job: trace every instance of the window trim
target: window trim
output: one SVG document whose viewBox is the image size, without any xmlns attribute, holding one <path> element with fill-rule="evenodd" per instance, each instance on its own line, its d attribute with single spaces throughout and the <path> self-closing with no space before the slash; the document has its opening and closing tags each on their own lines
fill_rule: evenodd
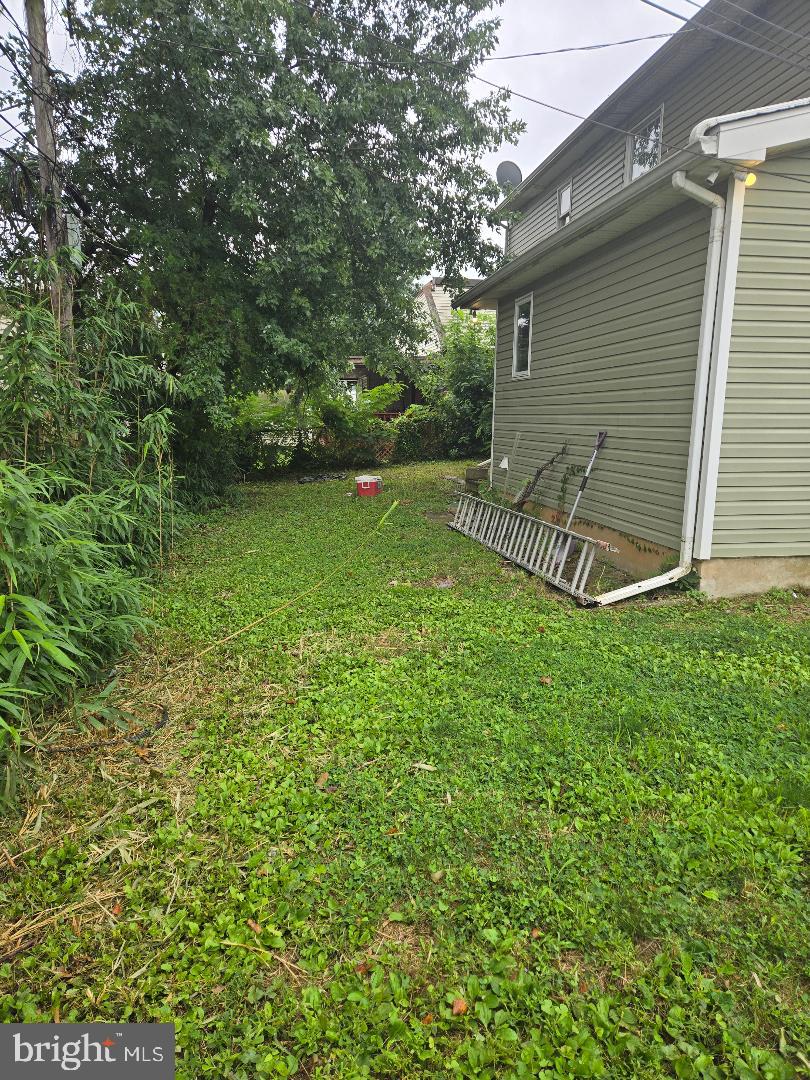
<svg viewBox="0 0 810 1080">
<path fill-rule="evenodd" d="M 566 227 L 570 222 L 573 215 L 573 195 L 574 179 L 573 176 L 557 188 L 557 229 Z M 566 188 L 570 188 L 570 207 L 567 216 L 567 221 L 563 220 L 564 215 L 561 214 L 561 199 L 562 193 Z"/>
<path fill-rule="evenodd" d="M 531 348 L 533 325 L 533 292 L 519 297 L 514 301 L 513 336 L 512 379 L 521 379 L 530 377 L 531 371 Z M 517 371 L 517 364 L 518 336 L 517 328 L 519 311 L 521 306 L 528 302 L 530 307 L 529 318 L 529 339 L 527 359 L 527 367 L 525 371 Z"/>
<path fill-rule="evenodd" d="M 650 172 L 660 164 L 663 156 L 664 102 L 659 107 L 648 114 L 628 132 L 625 141 L 625 157 L 624 180 L 625 186 L 634 182 Z M 658 159 L 655 165 L 636 178 L 632 176 L 633 156 L 633 144 L 641 130 L 650 125 L 655 119 L 659 120 L 661 132 L 658 145 Z"/>
</svg>

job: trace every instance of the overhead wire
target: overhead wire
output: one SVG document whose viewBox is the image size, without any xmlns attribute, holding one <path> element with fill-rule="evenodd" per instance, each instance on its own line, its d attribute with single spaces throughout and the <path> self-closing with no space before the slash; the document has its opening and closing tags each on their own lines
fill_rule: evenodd
<svg viewBox="0 0 810 1080">
<path fill-rule="evenodd" d="M 677 31 L 642 36 L 595 44 L 563 47 L 559 48 L 521 53 L 489 56 L 482 58 L 482 62 L 510 60 L 514 59 L 542 57 L 579 52 L 595 51 L 613 47 L 655 40 L 672 38 Z"/>
<path fill-rule="evenodd" d="M 767 56 L 795 69 L 799 70 L 806 75 L 809 70 L 807 65 L 798 64 L 787 57 L 763 48 L 753 43 L 744 41 L 707 24 L 693 23 L 695 27 L 720 38 L 734 43 Z M 644 4 L 680 20 L 686 23 L 691 21 L 690 17 L 674 11 L 653 0 L 639 0 Z"/>
<path fill-rule="evenodd" d="M 3 0 L 0 0 L 0 8 L 18 32 L 27 43 L 30 49 L 38 55 L 42 63 L 53 73 L 53 69 L 50 68 L 50 59 L 46 52 L 44 51 L 32 41 L 26 29 L 22 27 L 16 17 Z"/>
<path fill-rule="evenodd" d="M 738 10 L 752 19 L 769 26 L 774 29 L 805 42 L 810 43 L 810 36 L 783 26 L 756 13 L 748 10 L 734 0 L 721 0 L 721 2 L 733 8 Z M 696 7 L 702 7 L 694 0 L 686 0 L 686 2 L 691 4 Z"/>
<path fill-rule="evenodd" d="M 780 50 L 782 54 L 787 54 L 805 64 L 810 61 L 810 57 L 805 53 L 796 51 L 795 47 L 789 47 L 757 28 L 740 21 L 723 12 L 718 11 L 715 14 L 731 26 L 737 27 L 747 33 L 755 35 L 769 45 L 774 46 Z M 708 25 L 699 21 L 697 13 L 690 18 L 694 21 L 694 29 L 711 29 Z M 705 12 L 705 7 L 696 0 L 683 0 L 698 9 L 699 14 Z M 740 40 L 740 44 L 750 44 Z M 809 46 L 810 39 L 806 39 Z"/>
<path fill-rule="evenodd" d="M 597 51 L 615 47 L 655 40 L 669 39 L 675 36 L 675 32 L 653 34 L 613 41 L 512 54 L 496 55 L 481 57 L 479 62 L 503 61 L 527 58 L 534 58 L 582 52 Z M 152 40 L 182 48 L 188 48 L 217 53 L 221 55 L 231 55 L 233 51 L 222 47 L 197 42 L 185 41 L 154 35 Z M 464 63 L 468 58 L 453 60 L 414 53 L 411 58 L 422 64 L 454 67 Z M 402 66 L 402 61 L 384 61 L 376 58 L 374 62 L 381 66 Z"/>
<path fill-rule="evenodd" d="M 638 136 L 640 132 L 628 129 L 568 110 L 523 93 L 513 90 L 509 87 L 494 82 L 473 74 L 473 78 L 491 87 L 505 92 L 511 95 L 551 110 L 613 131 L 634 138 Z M 688 145 L 684 147 L 661 140 L 661 151 L 683 152 L 689 154 L 698 160 L 706 161 L 706 155 L 692 150 Z M 810 179 L 793 174 L 777 172 L 773 170 L 759 169 L 760 172 L 766 172 L 784 179 L 796 180 L 806 184 L 810 184 Z"/>
</svg>

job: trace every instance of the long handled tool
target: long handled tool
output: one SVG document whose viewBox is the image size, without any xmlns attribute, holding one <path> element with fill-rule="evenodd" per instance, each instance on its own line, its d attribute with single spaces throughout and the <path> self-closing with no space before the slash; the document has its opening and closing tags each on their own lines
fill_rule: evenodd
<svg viewBox="0 0 810 1080">
<path fill-rule="evenodd" d="M 529 479 L 515 497 L 513 501 L 513 507 L 519 511 L 522 511 L 534 492 L 541 476 L 546 470 L 550 469 L 561 456 L 565 455 L 567 448 L 567 443 L 549 459 L 536 470 L 532 478 Z"/>
<path fill-rule="evenodd" d="M 569 532 L 579 504 L 586 487 L 598 453 L 604 444 L 608 434 L 605 430 L 597 433 L 596 442 L 591 457 L 583 475 L 581 482 L 570 511 L 565 527 L 565 531 Z M 565 562 L 569 555 L 571 546 L 571 539 L 564 543 L 561 538 L 554 560 L 554 565 L 558 567 Z"/>
<path fill-rule="evenodd" d="M 598 453 L 604 444 L 608 433 L 605 431 L 600 431 L 597 435 L 596 442 L 589 462 L 583 475 L 577 494 L 575 498 L 566 524 L 564 529 L 569 530 L 574 519 L 579 504 L 586 487 Z"/>
</svg>

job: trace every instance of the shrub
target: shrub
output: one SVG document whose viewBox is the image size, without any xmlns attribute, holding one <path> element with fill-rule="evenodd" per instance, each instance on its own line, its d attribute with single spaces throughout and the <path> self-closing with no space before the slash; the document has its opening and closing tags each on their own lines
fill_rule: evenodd
<svg viewBox="0 0 810 1080">
<path fill-rule="evenodd" d="M 129 349 L 148 332 L 136 307 L 114 292 L 103 298 L 82 298 L 83 317 L 76 321 L 74 347 L 68 351 L 40 291 L 6 291 L 9 319 L 2 331 L 0 373 L 0 511 L 0 764 L 6 776 L 0 795 L 11 796 L 23 737 L 56 700 L 71 706 L 75 687 L 100 680 L 112 659 L 130 644 L 134 633 L 142 626 L 143 577 L 170 545 L 175 522 L 174 471 L 169 442 L 172 430 L 169 402 L 178 392 L 174 379 Z"/>
<path fill-rule="evenodd" d="M 446 439 L 441 418 L 431 407 L 416 404 L 411 406 L 398 418 L 392 423 L 395 439 L 391 458 L 392 462 L 410 462 L 440 458 L 446 455 Z"/>
<path fill-rule="evenodd" d="M 495 319 L 488 315 L 456 311 L 446 327 L 442 350 L 434 362 L 434 371 L 426 387 L 426 395 L 442 430 L 446 453 L 455 458 L 480 454 L 488 446 L 491 432 L 493 367 L 495 352 Z"/>
<path fill-rule="evenodd" d="M 265 477 L 275 472 L 290 469 L 308 470 L 344 466 L 370 465 L 388 457 L 392 440 L 391 425 L 379 417 L 403 393 L 401 384 L 387 383 L 359 394 L 355 401 L 345 393 L 325 390 L 309 394 L 299 400 L 286 393 L 253 395 L 232 404 L 234 415 L 232 436 L 235 458 L 244 475 L 252 478 Z"/>
</svg>

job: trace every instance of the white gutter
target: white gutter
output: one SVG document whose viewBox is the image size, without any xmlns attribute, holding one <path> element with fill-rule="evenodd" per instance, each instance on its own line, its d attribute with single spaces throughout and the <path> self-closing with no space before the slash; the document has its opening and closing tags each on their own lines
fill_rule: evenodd
<svg viewBox="0 0 810 1080">
<path fill-rule="evenodd" d="M 692 569 L 703 441 L 713 348 L 715 322 L 723 245 L 726 201 L 723 197 L 689 180 L 683 170 L 673 173 L 672 184 L 675 189 L 703 204 L 712 207 L 710 223 L 701 323 L 698 347 L 689 449 L 685 484 L 682 534 L 678 565 L 670 571 L 601 595 L 594 599 L 597 606 L 603 606 L 672 584 L 688 575 Z"/>
<path fill-rule="evenodd" d="M 761 107 L 704 119 L 694 126 L 688 140 L 688 146 L 700 142 L 710 129 L 720 125 L 736 121 L 749 119 L 760 116 L 767 116 L 774 113 L 784 113 L 793 109 L 805 107 L 810 105 L 810 97 Z"/>
<path fill-rule="evenodd" d="M 740 164 L 756 165 L 766 159 L 770 150 L 795 144 L 807 142 L 810 131 L 810 97 L 770 106 L 705 119 L 695 126 L 690 135 L 690 145 L 698 145 L 704 154 Z"/>
</svg>

